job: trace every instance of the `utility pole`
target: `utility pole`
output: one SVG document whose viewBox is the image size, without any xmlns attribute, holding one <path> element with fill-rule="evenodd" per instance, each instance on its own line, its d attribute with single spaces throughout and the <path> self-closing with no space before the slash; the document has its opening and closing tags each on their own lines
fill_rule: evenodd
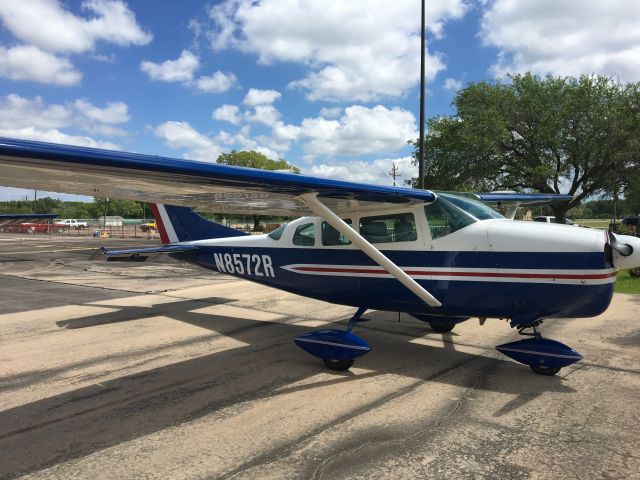
<svg viewBox="0 0 640 480">
<path fill-rule="evenodd" d="M 37 212 L 37 190 L 34 190 L 34 198 L 33 209 L 33 213 L 36 214 Z"/>
<path fill-rule="evenodd" d="M 421 5 L 421 67 L 420 90 L 420 121 L 419 154 L 418 163 L 419 167 L 418 180 L 418 188 L 424 189 L 424 140 L 425 108 L 424 102 L 425 76 L 425 0 L 422 0 Z"/>
<path fill-rule="evenodd" d="M 389 174 L 392 178 L 394 187 L 397 186 L 396 179 L 397 176 L 400 176 L 396 173 L 398 172 L 398 168 L 395 163 L 392 163 L 392 168 L 390 173 L 389 171 Z"/>
</svg>

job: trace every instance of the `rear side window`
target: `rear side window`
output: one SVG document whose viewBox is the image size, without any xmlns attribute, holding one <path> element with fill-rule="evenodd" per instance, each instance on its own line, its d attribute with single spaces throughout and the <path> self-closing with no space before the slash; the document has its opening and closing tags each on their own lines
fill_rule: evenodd
<svg viewBox="0 0 640 480">
<path fill-rule="evenodd" d="M 337 246 L 350 245 L 351 243 L 347 238 L 334 228 L 326 222 L 323 221 L 321 225 L 322 233 L 322 246 Z M 343 219 L 344 222 L 351 226 L 352 224 L 352 219 Z"/>
<path fill-rule="evenodd" d="M 293 244 L 300 246 L 315 246 L 315 225 L 312 223 L 302 225 L 297 228 L 293 237 Z"/>
<path fill-rule="evenodd" d="M 415 221 L 415 216 L 411 213 L 402 213 L 400 214 L 392 214 L 380 216 L 364 217 L 360 218 L 360 234 L 371 243 L 390 243 L 415 241 L 417 237 Z"/>
</svg>

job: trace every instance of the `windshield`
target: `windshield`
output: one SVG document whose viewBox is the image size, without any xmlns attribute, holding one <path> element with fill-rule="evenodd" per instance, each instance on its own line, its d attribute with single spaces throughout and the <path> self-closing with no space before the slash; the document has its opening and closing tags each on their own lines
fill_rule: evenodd
<svg viewBox="0 0 640 480">
<path fill-rule="evenodd" d="M 287 223 L 285 223 L 268 234 L 269 237 L 275 240 L 280 240 L 281 237 L 287 225 Z"/>
<path fill-rule="evenodd" d="M 504 219 L 505 217 L 498 212 L 479 200 L 467 197 L 444 193 L 438 193 L 438 197 L 443 197 L 473 217 L 478 220 L 499 219 Z"/>
<path fill-rule="evenodd" d="M 433 240 L 446 236 L 465 227 L 478 221 L 476 218 L 469 214 L 439 193 L 438 196 L 434 202 L 425 206 L 425 213 L 431 236 Z"/>
</svg>

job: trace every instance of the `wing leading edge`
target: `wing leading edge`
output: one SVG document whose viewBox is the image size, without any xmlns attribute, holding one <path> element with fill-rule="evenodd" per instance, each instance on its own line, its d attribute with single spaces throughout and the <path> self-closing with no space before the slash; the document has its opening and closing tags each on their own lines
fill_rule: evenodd
<svg viewBox="0 0 640 480">
<path fill-rule="evenodd" d="M 211 210 L 214 205 L 217 213 L 271 214 L 291 216 L 309 214 L 311 209 L 298 197 L 307 193 L 316 192 L 326 205 L 338 214 L 368 205 L 421 203 L 435 201 L 436 195 L 429 191 L 346 182 L 300 175 L 246 168 L 189 160 L 13 139 L 0 138 L 0 185 L 104 197 L 122 198 Z"/>
</svg>

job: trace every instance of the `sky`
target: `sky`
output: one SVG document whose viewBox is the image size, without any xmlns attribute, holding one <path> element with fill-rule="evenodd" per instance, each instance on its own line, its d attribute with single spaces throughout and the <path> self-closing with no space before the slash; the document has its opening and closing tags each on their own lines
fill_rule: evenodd
<svg viewBox="0 0 640 480">
<path fill-rule="evenodd" d="M 284 159 L 310 175 L 391 185 L 390 171 L 395 163 L 401 183 L 417 174 L 407 142 L 418 138 L 420 53 L 420 2 L 416 0 L 231 0 L 204 2 L 92 0 L 78 1 L 40 0 L 0 0 L 0 136 L 95 147 L 214 162 L 221 153 L 236 150 L 255 150 L 275 159 Z M 635 1 L 622 0 L 427 0 L 426 117 L 453 114 L 452 103 L 457 90 L 472 82 L 505 78 L 509 73 L 531 71 L 540 75 L 604 74 L 625 82 L 640 81 L 640 9 Z M 0 200 L 24 198 L 34 192 L 0 187 Z"/>
</svg>

